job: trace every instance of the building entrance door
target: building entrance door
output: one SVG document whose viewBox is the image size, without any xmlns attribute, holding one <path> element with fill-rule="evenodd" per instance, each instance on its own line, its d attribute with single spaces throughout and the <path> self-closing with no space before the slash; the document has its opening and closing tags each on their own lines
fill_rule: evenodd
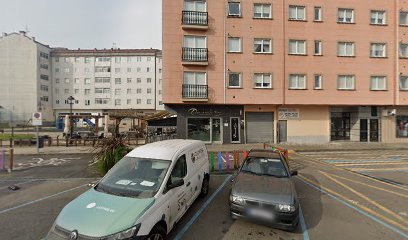
<svg viewBox="0 0 408 240">
<path fill-rule="evenodd" d="M 378 119 L 370 119 L 370 142 L 378 142 L 379 140 L 379 123 Z"/>
<path fill-rule="evenodd" d="M 368 140 L 368 120 L 366 119 L 360 119 L 360 142 L 367 142 Z"/>
<path fill-rule="evenodd" d="M 278 126 L 279 132 L 278 131 L 279 135 L 279 140 L 278 138 L 279 143 L 283 143 L 287 142 L 287 121 L 285 120 L 279 120 L 279 128 Z"/>
<path fill-rule="evenodd" d="M 350 140 L 350 113 L 348 112 L 332 112 L 331 115 L 331 141 L 348 140 Z"/>
</svg>

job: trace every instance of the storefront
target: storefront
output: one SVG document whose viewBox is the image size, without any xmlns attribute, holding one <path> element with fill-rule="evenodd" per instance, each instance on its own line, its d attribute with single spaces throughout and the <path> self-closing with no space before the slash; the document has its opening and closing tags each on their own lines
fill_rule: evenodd
<svg viewBox="0 0 408 240">
<path fill-rule="evenodd" d="M 392 143 L 408 143 L 408 107 L 403 107 L 393 108 L 389 107 L 391 108 L 386 108 L 382 109 L 382 119 L 381 123 L 382 131 L 381 131 L 383 138 L 382 137 L 383 142 Z"/>
<path fill-rule="evenodd" d="M 237 143 L 243 143 L 243 134 L 244 130 L 243 119 L 243 106 L 207 105 L 174 105 L 168 107 L 177 113 L 177 138 L 201 140 L 207 143 L 216 143 L 220 144 Z"/>
</svg>

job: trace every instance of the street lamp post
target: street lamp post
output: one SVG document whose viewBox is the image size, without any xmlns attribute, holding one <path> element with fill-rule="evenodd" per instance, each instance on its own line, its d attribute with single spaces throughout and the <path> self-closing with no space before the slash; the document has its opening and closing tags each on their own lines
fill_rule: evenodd
<svg viewBox="0 0 408 240">
<path fill-rule="evenodd" d="M 69 96 L 67 100 L 68 100 L 68 104 L 70 105 L 70 138 L 72 138 L 73 134 L 73 121 L 72 114 L 73 116 L 72 110 L 75 99 L 76 100 L 73 96 Z"/>
</svg>

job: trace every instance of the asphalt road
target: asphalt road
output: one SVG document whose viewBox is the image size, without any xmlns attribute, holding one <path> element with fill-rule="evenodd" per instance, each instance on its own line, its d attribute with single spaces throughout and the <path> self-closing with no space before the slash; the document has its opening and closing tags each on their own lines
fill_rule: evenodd
<svg viewBox="0 0 408 240">
<path fill-rule="evenodd" d="M 229 175 L 212 175 L 210 192 L 208 196 L 195 202 L 169 235 L 169 239 L 275 239 L 279 240 L 306 239 L 408 239 L 408 185 L 403 181 L 408 179 L 408 174 L 403 169 L 404 164 L 397 166 L 402 171 L 368 171 L 375 168 L 389 169 L 398 164 L 380 165 L 370 161 L 373 165 L 357 165 L 353 166 L 339 165 L 335 162 L 331 163 L 324 160 L 356 160 L 362 164 L 374 157 L 378 157 L 381 153 L 372 152 L 371 155 L 362 151 L 346 158 L 344 153 L 294 154 L 290 156 L 290 167 L 299 171 L 299 176 L 294 179 L 304 218 L 304 224 L 299 224 L 298 229 L 293 233 L 274 229 L 249 223 L 241 220 L 234 221 L 229 217 L 228 196 L 230 186 Z M 93 167 L 88 166 L 92 156 L 84 154 L 71 154 L 73 155 L 17 156 L 16 162 L 21 169 L 10 173 L 0 172 L 0 239 L 40 239 L 45 235 L 63 206 L 80 194 L 88 189 L 87 184 L 98 177 Z M 366 173 L 375 174 L 381 173 L 387 182 L 379 181 L 380 177 L 365 176 Z M 17 192 L 6 189 L 11 183 L 22 187 Z M 399 160 L 408 159 L 408 152 L 400 153 Z M 361 172 L 349 170 L 356 167 L 370 169 Z M 384 155 L 383 160 L 395 156 Z"/>
</svg>

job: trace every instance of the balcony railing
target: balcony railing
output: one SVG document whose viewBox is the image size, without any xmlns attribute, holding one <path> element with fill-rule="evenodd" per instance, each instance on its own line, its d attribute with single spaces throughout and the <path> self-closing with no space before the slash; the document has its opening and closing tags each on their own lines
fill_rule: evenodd
<svg viewBox="0 0 408 240">
<path fill-rule="evenodd" d="M 182 50 L 182 60 L 186 62 L 208 62 L 208 49 L 206 48 L 191 48 L 183 47 Z"/>
<path fill-rule="evenodd" d="M 185 25 L 191 25 L 208 26 L 208 14 L 207 12 L 189 11 L 183 11 L 182 14 L 182 24 Z"/>
<path fill-rule="evenodd" d="M 208 99 L 208 85 L 203 85 L 187 84 L 183 84 L 182 87 L 182 97 L 185 99 Z"/>
</svg>

